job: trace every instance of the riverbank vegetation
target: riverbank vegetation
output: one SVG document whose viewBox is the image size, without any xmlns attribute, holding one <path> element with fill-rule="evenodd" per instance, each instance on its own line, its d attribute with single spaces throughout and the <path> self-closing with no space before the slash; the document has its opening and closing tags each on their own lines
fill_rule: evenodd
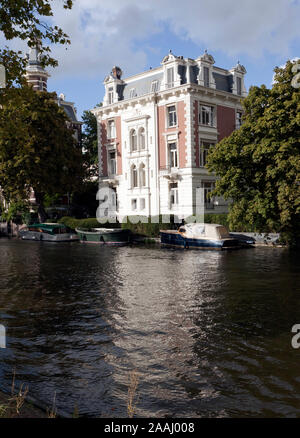
<svg viewBox="0 0 300 438">
<path fill-rule="evenodd" d="M 44 92 L 38 93 L 25 84 L 22 88 L 17 88 L 3 91 L 1 97 L 0 128 L 0 172 L 1 188 L 6 202 L 18 203 L 25 199 L 29 199 L 31 189 L 33 189 L 38 210 L 39 219 L 42 223 L 47 218 L 44 203 L 46 195 L 62 194 L 73 191 L 81 185 L 84 175 L 83 159 L 80 144 L 73 138 L 73 131 L 70 127 L 66 114 L 55 102 L 55 94 Z"/>
<path fill-rule="evenodd" d="M 280 232 L 284 241 L 293 244 L 300 236 L 299 224 L 300 220 L 300 154 L 299 149 L 300 127 L 300 90 L 293 85 L 295 73 L 295 62 L 288 62 L 284 68 L 275 68 L 274 86 L 269 90 L 265 85 L 250 88 L 248 97 L 243 100 L 244 113 L 242 126 L 211 149 L 208 159 L 208 170 L 219 175 L 213 195 L 221 196 L 232 201 L 229 212 L 228 221 L 230 227 L 236 229 L 252 230 L 258 232 Z"/>
</svg>

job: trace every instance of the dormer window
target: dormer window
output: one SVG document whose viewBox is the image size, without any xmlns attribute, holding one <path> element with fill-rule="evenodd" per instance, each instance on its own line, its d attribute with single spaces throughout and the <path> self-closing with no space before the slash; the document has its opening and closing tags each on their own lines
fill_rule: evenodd
<svg viewBox="0 0 300 438">
<path fill-rule="evenodd" d="M 239 77 L 237 77 L 237 94 L 241 96 L 242 94 L 242 79 Z"/>
<path fill-rule="evenodd" d="M 209 69 L 208 67 L 204 67 L 204 85 L 205 87 L 209 87 Z"/>
<path fill-rule="evenodd" d="M 171 68 L 167 68 L 167 88 L 171 88 L 174 87 L 174 69 L 173 67 Z"/>
<path fill-rule="evenodd" d="M 133 87 L 130 91 L 130 99 L 135 98 L 137 95 L 135 87 L 134 89 Z"/>
<path fill-rule="evenodd" d="M 108 103 L 109 105 L 113 104 L 114 98 L 114 96 L 113 87 L 109 87 L 108 90 Z"/>
<path fill-rule="evenodd" d="M 156 80 L 154 81 L 152 81 L 151 86 L 151 93 L 156 93 L 158 90 L 158 81 Z"/>
</svg>

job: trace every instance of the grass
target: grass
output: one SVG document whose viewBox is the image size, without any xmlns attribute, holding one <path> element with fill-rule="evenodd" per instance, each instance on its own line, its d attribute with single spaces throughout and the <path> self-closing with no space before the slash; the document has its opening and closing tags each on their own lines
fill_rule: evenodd
<svg viewBox="0 0 300 438">
<path fill-rule="evenodd" d="M 137 398 L 137 390 L 139 381 L 139 377 L 137 371 L 132 371 L 129 376 L 128 394 L 127 407 L 128 418 L 133 418 L 136 410 Z"/>
</svg>

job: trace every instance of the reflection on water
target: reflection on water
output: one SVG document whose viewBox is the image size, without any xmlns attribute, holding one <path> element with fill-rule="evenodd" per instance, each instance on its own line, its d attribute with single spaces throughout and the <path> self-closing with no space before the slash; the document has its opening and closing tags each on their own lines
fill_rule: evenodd
<svg viewBox="0 0 300 438">
<path fill-rule="evenodd" d="M 0 239 L 0 323 L 7 327 L 7 350 L 1 350 L 0 378 L 3 385 L 10 385 L 12 369 L 16 367 L 17 381 L 29 383 L 30 393 L 50 406 L 55 390 L 58 407 L 71 413 L 76 404 L 81 415 L 125 417 L 129 373 L 135 369 L 139 376 L 137 416 L 157 417 L 170 416 L 231 416 L 300 416 L 300 350 L 291 349 L 291 327 L 300 321 L 299 264 L 297 254 L 278 249 L 258 249 L 225 253 L 163 250 L 158 248 L 111 248 L 81 245 L 77 243 L 59 245 L 33 242 L 11 241 Z"/>
</svg>

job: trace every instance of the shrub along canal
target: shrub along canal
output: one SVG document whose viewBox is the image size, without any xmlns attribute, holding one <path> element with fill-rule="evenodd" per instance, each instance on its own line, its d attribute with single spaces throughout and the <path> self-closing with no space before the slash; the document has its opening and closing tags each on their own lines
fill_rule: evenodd
<svg viewBox="0 0 300 438">
<path fill-rule="evenodd" d="M 7 349 L 0 349 L 0 384 L 10 388 L 14 368 L 17 382 L 29 385 L 29 394 L 51 407 L 55 391 L 57 408 L 72 414 L 76 405 L 80 415 L 122 417 L 127 417 L 128 380 L 132 372 L 138 378 L 136 416 L 157 417 L 171 416 L 176 417 L 239 417 L 300 416 L 300 349 L 292 349 L 292 326 L 300 323 L 299 254 L 285 249 L 261 248 L 229 252 L 189 251 L 139 247 L 109 248 L 92 245 L 29 242 L 2 238 L 0 242 L 0 323 L 6 327 Z"/>
</svg>

